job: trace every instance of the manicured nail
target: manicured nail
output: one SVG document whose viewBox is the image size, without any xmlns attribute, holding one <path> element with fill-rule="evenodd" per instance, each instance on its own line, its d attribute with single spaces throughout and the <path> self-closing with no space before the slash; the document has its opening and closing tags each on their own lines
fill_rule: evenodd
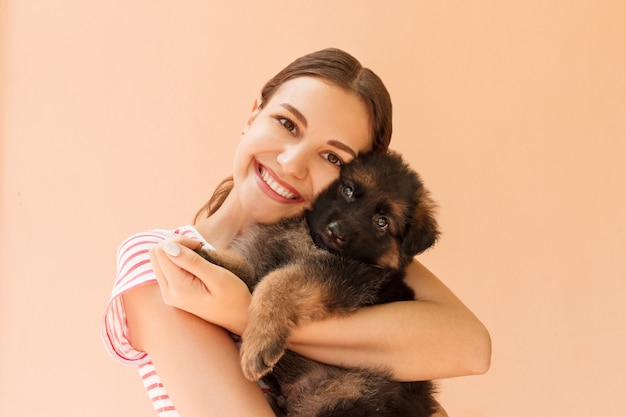
<svg viewBox="0 0 626 417">
<path fill-rule="evenodd" d="M 178 245 L 173 242 L 168 241 L 163 244 L 163 249 L 168 255 L 173 256 L 177 256 L 180 254 L 181 250 L 180 246 Z"/>
</svg>

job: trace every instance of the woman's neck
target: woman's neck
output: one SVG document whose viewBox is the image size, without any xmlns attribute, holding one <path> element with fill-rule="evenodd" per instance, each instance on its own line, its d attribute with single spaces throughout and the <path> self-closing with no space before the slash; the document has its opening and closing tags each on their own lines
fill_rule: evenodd
<svg viewBox="0 0 626 417">
<path fill-rule="evenodd" d="M 211 245 L 217 249 L 224 249 L 228 248 L 233 240 L 250 222 L 249 217 L 243 211 L 238 201 L 231 192 L 222 205 L 214 214 L 209 217 L 199 221 L 195 226 L 198 231 Z"/>
</svg>

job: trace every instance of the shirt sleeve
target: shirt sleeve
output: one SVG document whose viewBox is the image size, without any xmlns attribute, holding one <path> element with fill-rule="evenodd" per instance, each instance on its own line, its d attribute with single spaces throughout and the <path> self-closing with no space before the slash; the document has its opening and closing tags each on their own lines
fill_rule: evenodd
<svg viewBox="0 0 626 417">
<path fill-rule="evenodd" d="M 147 353 L 135 350 L 132 346 L 128 337 L 128 331 L 124 307 L 121 295 L 128 290 L 139 286 L 156 282 L 156 277 L 153 271 L 149 254 L 149 250 L 162 241 L 175 236 L 176 232 L 163 230 L 154 230 L 148 232 L 138 233 L 125 240 L 120 246 L 117 252 L 117 274 L 112 293 L 103 315 L 101 326 L 101 335 L 108 352 L 114 358 L 124 363 L 138 365 L 149 360 Z"/>
</svg>

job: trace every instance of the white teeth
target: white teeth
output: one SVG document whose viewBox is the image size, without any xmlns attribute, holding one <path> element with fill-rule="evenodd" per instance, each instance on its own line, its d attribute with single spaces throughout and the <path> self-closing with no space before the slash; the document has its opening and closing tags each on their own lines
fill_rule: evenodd
<svg viewBox="0 0 626 417">
<path fill-rule="evenodd" d="M 295 199 L 297 196 L 284 188 L 279 184 L 271 178 L 266 169 L 262 169 L 262 173 L 261 174 L 263 179 L 270 188 L 277 193 L 282 196 L 289 199 Z"/>
</svg>

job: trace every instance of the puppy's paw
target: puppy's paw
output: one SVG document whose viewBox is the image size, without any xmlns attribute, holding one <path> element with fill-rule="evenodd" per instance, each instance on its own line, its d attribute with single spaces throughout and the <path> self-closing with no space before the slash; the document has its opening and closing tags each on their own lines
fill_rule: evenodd
<svg viewBox="0 0 626 417">
<path fill-rule="evenodd" d="M 214 251 L 216 250 L 206 250 L 201 248 L 195 251 L 206 260 L 214 264 L 229 270 L 240 278 L 251 290 L 257 282 L 257 280 L 254 269 L 252 267 L 243 256 L 232 250 Z"/>
<path fill-rule="evenodd" d="M 241 363 L 244 374 L 246 378 L 252 381 L 258 380 L 270 372 L 284 354 L 286 349 L 286 338 L 277 338 L 270 336 L 262 336 L 253 332 L 245 332 L 242 340 L 241 351 Z"/>
</svg>

